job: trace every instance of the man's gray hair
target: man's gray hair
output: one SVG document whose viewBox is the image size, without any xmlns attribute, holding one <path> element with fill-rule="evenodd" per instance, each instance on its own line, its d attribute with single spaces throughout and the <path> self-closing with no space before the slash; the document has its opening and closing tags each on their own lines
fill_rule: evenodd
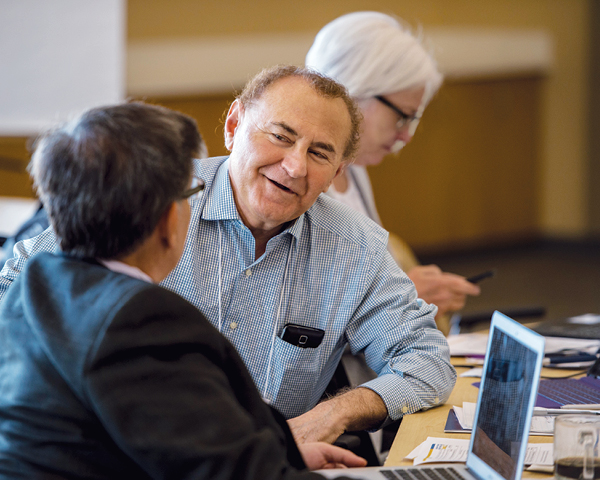
<svg viewBox="0 0 600 480">
<path fill-rule="evenodd" d="M 48 213 L 62 250 L 75 255 L 104 259 L 117 259 L 134 251 L 154 230 L 167 207 L 181 196 L 189 184 L 192 170 L 192 161 L 203 149 L 203 142 L 194 120 L 187 116 L 162 107 L 139 103 L 129 103 L 91 109 L 75 119 L 41 136 L 36 142 L 36 148 L 28 168 L 39 196 Z"/>
<path fill-rule="evenodd" d="M 278 65 L 264 69 L 252 78 L 245 86 L 242 92 L 236 98 L 245 108 L 249 108 L 260 99 L 263 93 L 272 85 L 279 80 L 291 77 L 303 78 L 307 83 L 320 96 L 331 99 L 339 98 L 344 101 L 349 114 L 351 125 L 349 135 L 343 153 L 343 160 L 349 162 L 353 160 L 358 149 L 360 134 L 360 125 L 363 117 L 357 104 L 351 97 L 344 86 L 325 75 L 311 69 L 290 65 Z"/>
<path fill-rule="evenodd" d="M 306 57 L 305 65 L 334 79 L 344 85 L 353 97 L 359 99 L 389 94 L 416 87 L 425 87 L 424 105 L 425 106 L 442 84 L 443 78 L 432 55 L 424 47 L 420 40 L 396 19 L 383 13 L 370 11 L 362 11 L 343 15 L 324 26 L 317 35 Z"/>
</svg>

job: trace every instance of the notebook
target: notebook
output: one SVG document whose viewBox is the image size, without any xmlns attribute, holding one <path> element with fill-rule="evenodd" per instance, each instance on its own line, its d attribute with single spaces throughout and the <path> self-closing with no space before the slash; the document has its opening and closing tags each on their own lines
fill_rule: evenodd
<svg viewBox="0 0 600 480">
<path fill-rule="evenodd" d="M 531 330 L 498 312 L 494 312 L 491 324 L 474 422 L 466 464 L 449 464 L 421 465 L 414 467 L 370 467 L 362 468 L 321 470 L 317 472 L 328 478 L 343 477 L 381 480 L 389 479 L 420 480 L 434 479 L 499 480 L 521 480 L 529 432 L 544 355 L 544 338 Z"/>
</svg>

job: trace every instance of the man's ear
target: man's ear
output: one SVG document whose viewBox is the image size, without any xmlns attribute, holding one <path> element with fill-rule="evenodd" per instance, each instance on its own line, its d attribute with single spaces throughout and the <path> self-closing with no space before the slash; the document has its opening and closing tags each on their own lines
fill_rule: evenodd
<svg viewBox="0 0 600 480">
<path fill-rule="evenodd" d="M 342 160 L 335 174 L 323 191 L 323 193 L 327 192 L 327 191 L 333 182 L 335 178 L 342 174 L 347 168 L 350 164 L 346 161 Z"/>
<path fill-rule="evenodd" d="M 334 177 L 335 178 L 342 174 L 348 167 L 350 162 L 342 160 L 338 168 Z"/>
<path fill-rule="evenodd" d="M 178 230 L 178 219 L 179 213 L 177 202 L 172 202 L 167 208 L 161 217 L 156 228 L 162 245 L 167 249 L 175 246 L 176 245 Z"/>
<path fill-rule="evenodd" d="M 225 122 L 224 134 L 225 136 L 225 146 L 227 150 L 232 151 L 234 142 L 235 132 L 243 117 L 244 111 L 243 105 L 242 105 L 237 98 L 231 105 L 228 112 Z"/>
</svg>

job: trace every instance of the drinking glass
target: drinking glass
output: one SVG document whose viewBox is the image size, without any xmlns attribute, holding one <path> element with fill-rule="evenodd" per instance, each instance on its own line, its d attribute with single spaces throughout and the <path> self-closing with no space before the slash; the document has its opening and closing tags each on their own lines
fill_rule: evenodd
<svg viewBox="0 0 600 480">
<path fill-rule="evenodd" d="M 600 434 L 600 415 L 578 415 L 560 415 L 555 419 L 554 436 L 554 456 L 555 478 L 561 480 L 591 480 L 600 478 L 599 442 Z"/>
</svg>

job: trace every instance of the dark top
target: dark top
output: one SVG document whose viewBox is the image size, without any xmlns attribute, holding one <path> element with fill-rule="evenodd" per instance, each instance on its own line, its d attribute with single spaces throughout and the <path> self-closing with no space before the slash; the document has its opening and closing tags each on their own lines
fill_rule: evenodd
<svg viewBox="0 0 600 480">
<path fill-rule="evenodd" d="M 109 270 L 94 262 L 43 253 L 32 258 L 10 289 L 0 307 L 0 478 L 176 479 L 302 479 L 324 478 L 307 470 L 283 418 L 264 404 L 235 348 L 191 304 L 166 289 Z"/>
</svg>

